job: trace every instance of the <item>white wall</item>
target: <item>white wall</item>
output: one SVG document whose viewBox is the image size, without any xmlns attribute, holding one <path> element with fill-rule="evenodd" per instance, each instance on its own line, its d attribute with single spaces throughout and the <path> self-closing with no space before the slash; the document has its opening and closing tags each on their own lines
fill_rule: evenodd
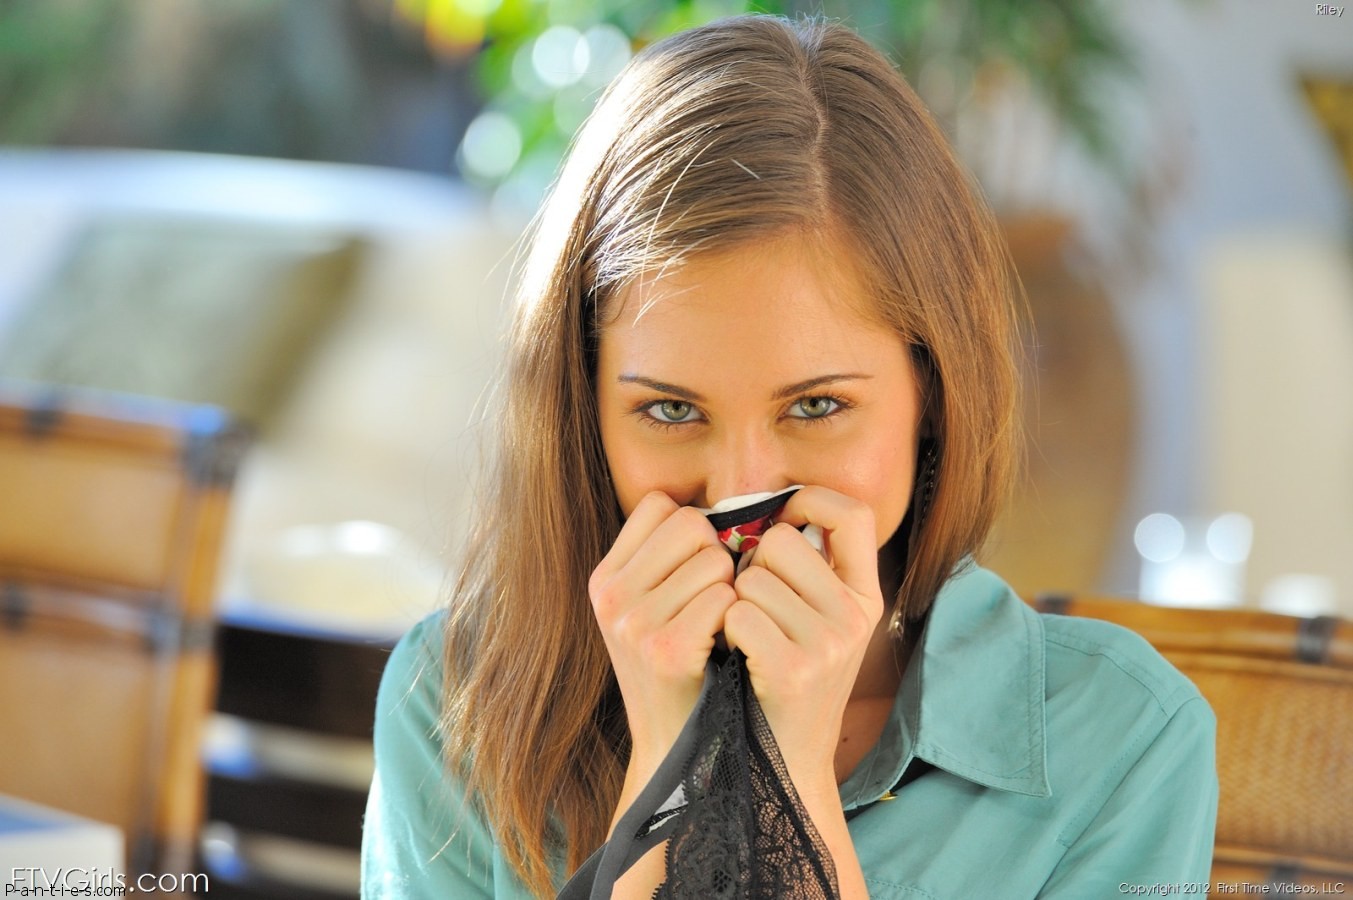
<svg viewBox="0 0 1353 900">
<path fill-rule="evenodd" d="M 1348 434 L 1353 417 L 1353 381 L 1339 355 L 1353 349 L 1353 285 L 1340 271 L 1349 262 L 1353 193 L 1322 130 L 1307 107 L 1297 79 L 1302 72 L 1353 74 L 1353 15 L 1339 19 L 1317 15 L 1313 2 L 1247 0 L 1149 1 L 1119 6 L 1124 22 L 1140 39 L 1154 112 L 1182 173 L 1179 187 L 1153 237 L 1158 266 L 1147 281 L 1119 299 L 1119 310 L 1135 361 L 1141 394 L 1142 431 L 1137 482 L 1122 521 L 1119 558 L 1106 578 L 1106 588 L 1125 591 L 1136 587 L 1136 560 L 1130 543 L 1131 526 L 1149 511 L 1194 515 L 1236 510 L 1254 516 L 1256 529 L 1249 593 L 1256 597 L 1268 579 L 1287 571 L 1316 572 L 1336 578 L 1345 615 L 1353 615 L 1353 549 L 1348 525 L 1353 519 L 1353 454 L 1345 437 L 1342 454 L 1326 439 Z M 1293 466 L 1279 477 L 1273 449 L 1296 433 L 1322 452 L 1288 458 Z M 1293 540 L 1297 527 L 1311 540 Z"/>
</svg>

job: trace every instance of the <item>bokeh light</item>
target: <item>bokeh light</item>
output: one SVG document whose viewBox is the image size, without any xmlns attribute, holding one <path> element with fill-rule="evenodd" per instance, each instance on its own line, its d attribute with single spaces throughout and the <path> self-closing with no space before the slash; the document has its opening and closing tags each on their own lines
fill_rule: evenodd
<svg viewBox="0 0 1353 900">
<path fill-rule="evenodd" d="M 536 74 L 542 82 L 556 89 L 571 85 L 578 81 L 586 70 L 589 62 L 589 50 L 588 43 L 577 29 L 568 26 L 556 25 L 547 29 L 534 40 L 531 57 Z"/>
<path fill-rule="evenodd" d="M 499 112 L 487 111 L 477 116 L 470 124 L 460 148 L 461 166 L 466 173 L 487 180 L 500 178 L 512 171 L 520 156 L 522 148 L 522 137 L 517 125 L 511 118 Z"/>
<path fill-rule="evenodd" d="M 1240 513 L 1226 513 L 1213 520 L 1208 527 L 1206 534 L 1206 541 L 1209 552 L 1216 558 L 1224 562 L 1235 563 L 1244 563 L 1249 557 L 1253 535 L 1253 526 L 1250 518 Z"/>
<path fill-rule="evenodd" d="M 1134 533 L 1134 542 L 1142 557 L 1152 562 L 1167 562 L 1179 556 L 1184 549 L 1186 536 L 1182 523 L 1173 516 L 1163 513 L 1154 513 L 1143 518 L 1138 524 Z"/>
</svg>

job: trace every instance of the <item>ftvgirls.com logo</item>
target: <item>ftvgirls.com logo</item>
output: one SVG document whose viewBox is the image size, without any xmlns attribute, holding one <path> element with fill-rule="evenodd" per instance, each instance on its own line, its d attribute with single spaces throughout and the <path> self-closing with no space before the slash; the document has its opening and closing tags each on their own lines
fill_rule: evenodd
<svg viewBox="0 0 1353 900">
<path fill-rule="evenodd" d="M 141 874 L 130 880 L 126 874 L 108 869 L 73 867 L 54 869 L 39 867 L 11 867 L 3 891 L 3 897 L 120 897 L 138 893 L 173 893 L 178 892 L 204 894 L 209 892 L 208 877 L 204 874 Z"/>
</svg>

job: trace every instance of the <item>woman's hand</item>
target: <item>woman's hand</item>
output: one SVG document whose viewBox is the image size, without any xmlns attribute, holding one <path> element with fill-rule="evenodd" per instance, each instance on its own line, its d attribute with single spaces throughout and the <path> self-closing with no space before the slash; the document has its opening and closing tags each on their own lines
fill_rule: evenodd
<svg viewBox="0 0 1353 900">
<path fill-rule="evenodd" d="M 878 572 L 875 524 L 871 508 L 863 502 L 822 487 L 805 486 L 793 496 L 755 550 L 750 563 L 733 583 L 738 599 L 725 614 L 724 629 L 730 647 L 738 647 L 746 654 L 751 683 L 773 732 L 792 780 L 806 805 L 839 808 L 834 762 L 844 712 L 868 645 L 884 609 Z M 811 523 L 823 528 L 826 559 L 795 527 Z"/>
<path fill-rule="evenodd" d="M 707 662 L 730 607 L 738 601 L 733 587 L 734 563 L 704 515 L 696 508 L 679 506 L 668 495 L 656 491 L 644 497 L 631 513 L 613 546 L 589 578 L 589 596 L 622 693 L 632 739 L 631 756 L 617 817 L 650 779 L 675 741 L 698 699 Z"/>
<path fill-rule="evenodd" d="M 735 580 L 732 560 L 704 515 L 657 492 L 647 495 L 634 509 L 613 546 L 589 579 L 589 595 L 620 685 L 634 745 L 612 827 L 655 773 L 694 708 L 717 632 L 724 631 L 730 647 L 740 647 L 747 656 L 752 683 L 798 793 L 833 858 L 843 898 L 865 898 L 868 894 L 839 803 L 833 763 L 843 714 L 871 636 L 883 612 L 872 511 L 866 504 L 823 487 L 800 488 L 763 537 L 748 566 Z M 616 886 L 616 897 L 648 897 L 665 876 L 661 844 L 643 857 Z M 793 527 L 810 523 L 823 528 L 826 559 Z"/>
</svg>

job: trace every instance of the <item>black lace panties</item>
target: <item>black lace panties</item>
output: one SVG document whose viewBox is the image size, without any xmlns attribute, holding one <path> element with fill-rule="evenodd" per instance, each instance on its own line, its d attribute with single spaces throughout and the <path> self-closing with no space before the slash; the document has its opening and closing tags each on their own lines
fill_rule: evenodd
<svg viewBox="0 0 1353 900">
<path fill-rule="evenodd" d="M 835 900 L 840 896 L 832 859 L 802 805 L 785 768 L 780 751 L 751 686 L 742 652 L 717 652 L 707 666 L 702 695 L 671 751 L 617 826 L 611 839 L 586 861 L 558 896 L 558 900 L 609 899 L 615 882 L 647 850 L 666 840 L 666 880 L 656 889 L 654 900 L 713 898 L 720 900 Z M 755 546 L 756 539 L 793 494 L 793 490 L 746 498 L 728 510 L 729 500 L 707 513 L 735 558 Z"/>
</svg>

